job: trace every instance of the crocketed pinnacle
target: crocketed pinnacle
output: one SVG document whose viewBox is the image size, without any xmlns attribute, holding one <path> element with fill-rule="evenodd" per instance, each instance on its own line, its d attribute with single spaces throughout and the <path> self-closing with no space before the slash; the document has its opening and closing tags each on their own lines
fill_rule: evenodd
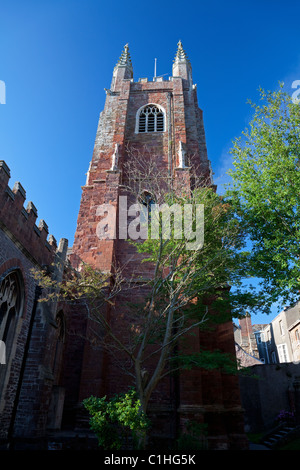
<svg viewBox="0 0 300 470">
<path fill-rule="evenodd" d="M 174 63 L 183 62 L 187 62 L 189 65 L 190 63 L 190 62 L 187 55 L 182 46 L 182 43 L 180 39 L 177 45 L 178 45 L 178 47 L 177 52 L 174 61 Z"/>
<path fill-rule="evenodd" d="M 124 47 L 124 49 L 116 65 L 116 67 L 126 67 L 126 66 L 132 69 L 132 64 L 130 55 L 129 51 L 129 47 L 127 43 Z"/>
</svg>

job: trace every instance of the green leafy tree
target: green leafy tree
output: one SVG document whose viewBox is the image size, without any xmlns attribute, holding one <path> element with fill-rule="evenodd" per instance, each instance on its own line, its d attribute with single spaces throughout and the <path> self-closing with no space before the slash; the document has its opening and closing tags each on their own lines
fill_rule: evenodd
<svg viewBox="0 0 300 470">
<path fill-rule="evenodd" d="M 145 414 L 140 412 L 140 403 L 133 388 L 126 393 L 114 395 L 110 400 L 105 396 L 101 398 L 92 396 L 84 400 L 83 403 L 90 415 L 90 426 L 97 436 L 99 444 L 104 450 L 113 449 L 118 450 L 130 445 L 134 448 L 139 448 L 139 436 L 144 433 L 150 424 Z M 130 437 L 132 442 L 128 444 Z"/>
<path fill-rule="evenodd" d="M 300 106 L 292 101 L 291 97 L 283 91 L 283 83 L 278 91 L 268 92 L 260 89 L 260 104 L 250 103 L 254 111 L 253 118 L 240 138 L 236 139 L 232 151 L 234 168 L 229 173 L 233 181 L 228 185 L 225 197 L 234 209 L 238 220 L 245 234 L 248 238 L 250 247 L 245 272 L 246 276 L 260 279 L 257 290 L 260 309 L 268 312 L 273 302 L 280 300 L 284 303 L 292 303 L 299 299 L 300 275 L 300 259 L 299 255 L 300 239 L 300 168 L 299 164 L 300 150 Z"/>
<path fill-rule="evenodd" d="M 233 372 L 236 366 L 235 361 L 220 351 L 209 352 L 205 351 L 192 352 L 185 348 L 186 338 L 194 334 L 196 328 L 204 329 L 209 328 L 214 324 L 230 320 L 235 312 L 240 312 L 241 303 L 245 307 L 246 295 L 242 299 L 239 289 L 239 283 L 243 270 L 243 245 L 238 224 L 231 216 L 231 208 L 214 191 L 211 187 L 202 187 L 189 196 L 179 196 L 175 193 L 169 193 L 164 199 L 171 206 L 176 203 L 182 206 L 189 204 L 195 208 L 200 205 L 204 207 L 203 224 L 205 233 L 203 245 L 190 251 L 185 237 L 177 239 L 173 228 L 170 236 L 165 237 L 162 228 L 157 239 L 148 238 L 142 243 L 134 242 L 138 252 L 145 254 L 144 262 L 150 262 L 155 267 L 153 277 L 148 283 L 149 290 L 147 300 L 143 307 L 143 326 L 138 341 L 138 352 L 134 360 L 137 389 L 145 410 L 150 397 L 160 379 L 171 372 L 166 366 L 171 364 L 171 370 L 188 369 L 195 367 L 210 369 L 217 368 Z M 155 366 L 152 370 L 146 365 L 150 356 L 155 359 Z M 174 349 L 180 341 L 180 353 L 174 354 Z M 146 383 L 141 373 L 144 369 L 148 373 Z M 156 345 L 149 355 L 149 344 Z M 229 285 L 235 285 L 237 289 L 231 292 Z M 248 294 L 247 303 L 251 303 L 252 299 Z"/>
</svg>

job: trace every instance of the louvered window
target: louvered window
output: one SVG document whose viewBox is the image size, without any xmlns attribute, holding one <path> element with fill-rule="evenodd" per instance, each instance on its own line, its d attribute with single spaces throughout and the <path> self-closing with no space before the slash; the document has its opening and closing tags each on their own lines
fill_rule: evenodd
<svg viewBox="0 0 300 470">
<path fill-rule="evenodd" d="M 164 115 L 163 111 L 154 105 L 147 105 L 140 111 L 138 125 L 138 132 L 142 133 L 147 132 L 164 132 Z"/>
</svg>

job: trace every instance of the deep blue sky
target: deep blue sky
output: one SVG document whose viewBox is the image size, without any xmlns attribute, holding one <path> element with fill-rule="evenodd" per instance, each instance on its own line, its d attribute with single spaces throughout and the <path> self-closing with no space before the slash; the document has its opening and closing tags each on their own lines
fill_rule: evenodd
<svg viewBox="0 0 300 470">
<path fill-rule="evenodd" d="M 11 1 L 2 0 L 0 7 L 0 79 L 6 84 L 6 105 L 0 104 L 0 159 L 5 160 L 11 170 L 10 187 L 19 180 L 27 192 L 27 201 L 32 200 L 38 210 L 38 219 L 43 218 L 49 226 L 49 232 L 57 238 L 66 237 L 72 246 L 81 194 L 81 190 L 92 154 L 99 114 L 103 108 L 105 99 L 104 88 L 109 88 L 113 69 L 126 43 L 129 43 L 135 80 L 144 77 L 153 78 L 154 61 L 157 57 L 157 74 L 172 75 L 172 64 L 180 38 L 192 64 L 194 83 L 198 84 L 198 102 L 204 113 L 208 152 L 215 175 L 215 181 L 220 185 L 230 164 L 228 153 L 232 140 L 241 134 L 252 114 L 246 99 L 258 100 L 258 86 L 273 90 L 277 88 L 279 81 L 284 81 L 288 91 L 292 92 L 291 85 L 294 80 L 300 80 L 300 2 L 295 0 L 210 1 L 194 0 L 187 2 L 173 0 L 147 1 L 116 1 L 77 0 Z"/>
</svg>

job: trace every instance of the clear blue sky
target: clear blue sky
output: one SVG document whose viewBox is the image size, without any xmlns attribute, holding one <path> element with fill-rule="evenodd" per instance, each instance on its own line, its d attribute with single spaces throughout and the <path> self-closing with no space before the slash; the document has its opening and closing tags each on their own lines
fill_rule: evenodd
<svg viewBox="0 0 300 470">
<path fill-rule="evenodd" d="M 11 170 L 10 187 L 19 180 L 27 192 L 27 201 L 32 200 L 38 210 L 38 220 L 43 218 L 49 226 L 49 232 L 57 238 L 66 237 L 72 246 L 80 202 L 81 190 L 92 154 L 99 114 L 103 108 L 105 99 L 104 88 L 109 88 L 113 69 L 126 43 L 129 43 L 135 80 L 144 77 L 153 78 L 154 60 L 157 57 L 157 73 L 170 75 L 179 38 L 192 63 L 194 83 L 198 85 L 199 106 L 203 109 L 208 151 L 217 184 L 221 185 L 230 163 L 228 153 L 232 140 L 241 134 L 249 119 L 251 110 L 245 101 L 258 98 L 258 87 L 275 90 L 280 80 L 292 94 L 291 83 L 300 79 L 300 2 L 295 0 L 210 1 L 192 0 L 188 2 L 165 0 L 149 2 L 138 1 L 54 0 L 27 1 L 2 0 L 0 7 L 0 79 L 6 84 L 6 105 L 0 104 L 0 159 L 5 160 Z"/>
</svg>

